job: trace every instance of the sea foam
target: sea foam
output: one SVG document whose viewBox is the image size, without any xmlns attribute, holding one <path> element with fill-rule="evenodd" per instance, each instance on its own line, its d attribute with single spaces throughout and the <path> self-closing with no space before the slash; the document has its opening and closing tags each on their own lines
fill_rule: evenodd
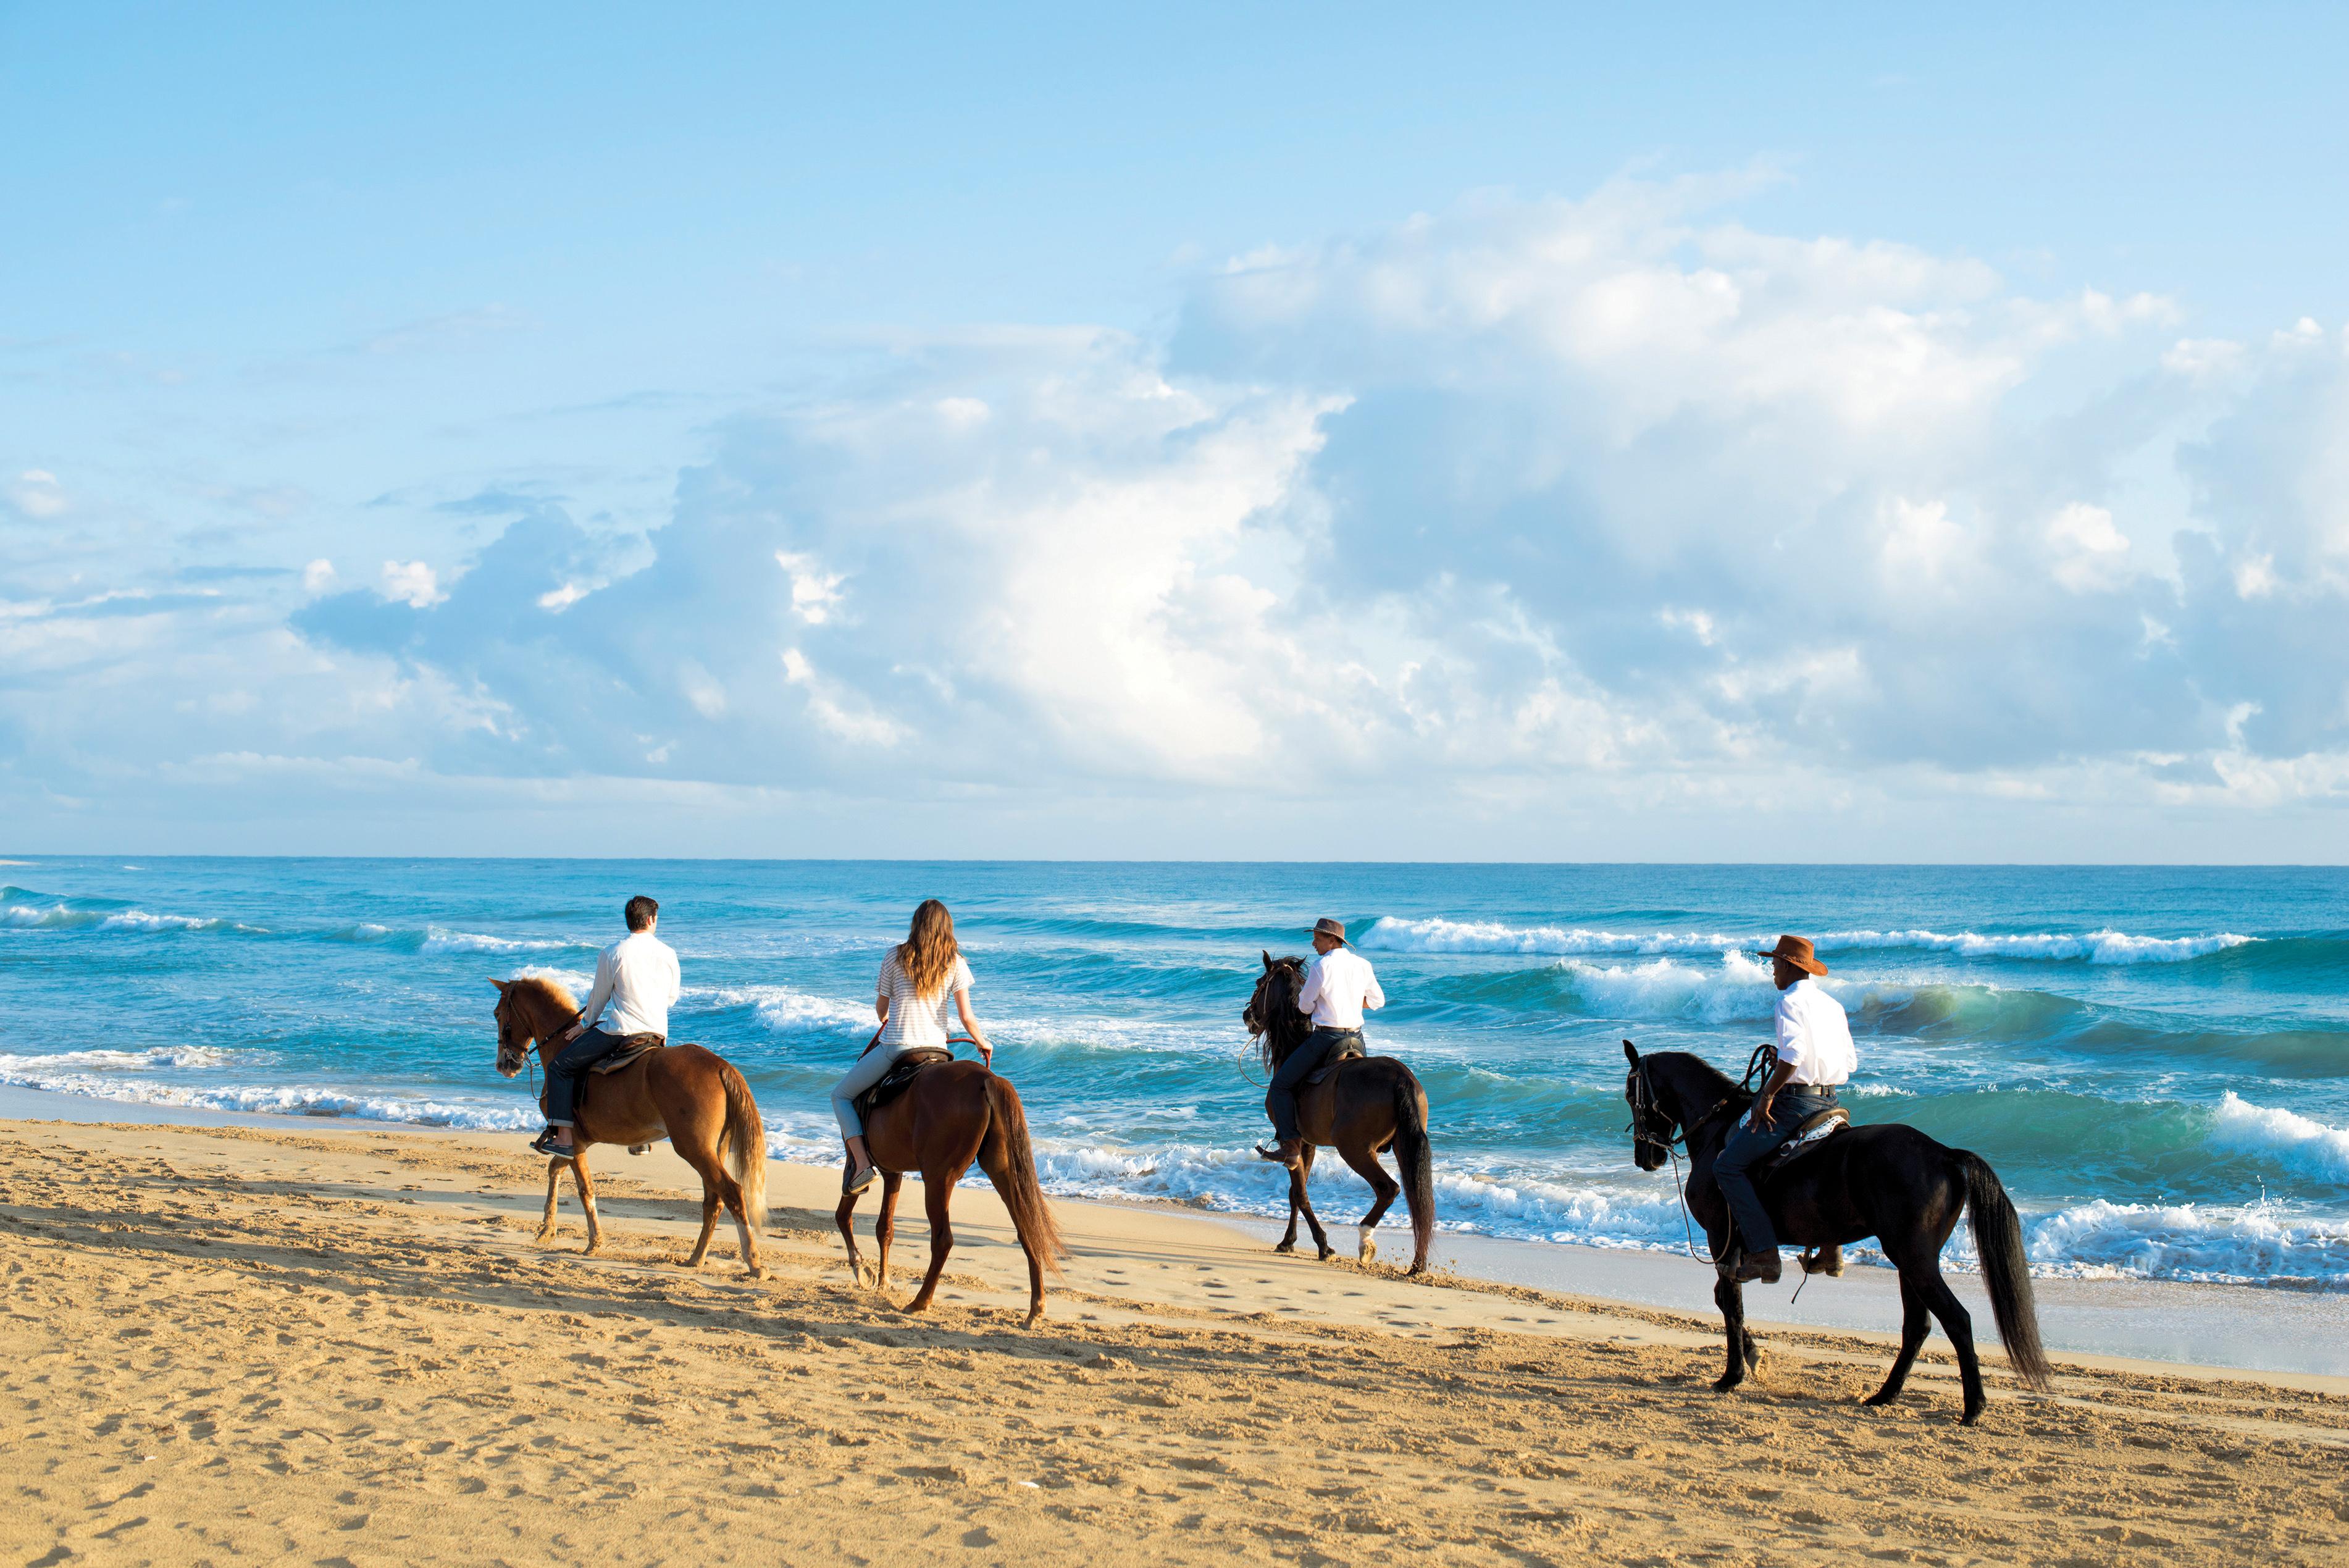
<svg viewBox="0 0 2349 1568">
<path fill-rule="evenodd" d="M 1661 955 L 1747 951 L 1772 946 L 1775 935 L 1686 931 L 1620 932 L 1591 928 L 1546 925 L 1520 927 L 1501 922 L 1380 917 L 1356 943 L 1364 950 L 1430 954 L 1480 953 L 1554 956 Z M 1821 952 L 1885 950 L 1949 952 L 1961 957 L 2083 961 L 2098 964 L 2181 962 L 2253 941 L 2254 938 L 2229 932 L 2166 939 L 2106 929 L 2080 933 L 1979 934 L 1970 931 L 1855 929 L 1829 931 L 1814 939 Z"/>
</svg>

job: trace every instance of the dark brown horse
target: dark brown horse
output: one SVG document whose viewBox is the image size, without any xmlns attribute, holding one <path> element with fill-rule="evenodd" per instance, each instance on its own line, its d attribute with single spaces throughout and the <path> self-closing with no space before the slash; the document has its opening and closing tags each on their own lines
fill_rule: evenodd
<svg viewBox="0 0 2349 1568">
<path fill-rule="evenodd" d="M 1884 1385 L 1865 1403 L 1879 1407 L 1897 1399 L 1929 1331 L 1928 1314 L 1939 1320 L 1957 1355 L 1962 1387 L 1964 1425 L 1975 1425 L 1986 1403 L 1969 1314 L 1940 1274 L 1940 1253 L 1962 1214 L 1971 1214 L 1983 1279 L 2012 1368 L 2026 1385 L 2044 1390 L 2049 1381 L 2017 1214 L 1992 1167 L 1970 1151 L 1949 1148 L 1917 1129 L 1894 1123 L 1847 1127 L 1762 1181 L 1758 1191 L 1784 1242 L 1823 1249 L 1873 1237 L 1899 1272 L 1904 1314 L 1901 1346 Z M 1713 1174 L 1713 1161 L 1754 1096 L 1694 1055 L 1665 1052 L 1643 1056 L 1625 1040 L 1635 1164 L 1650 1172 L 1663 1167 L 1675 1143 L 1685 1140 L 1690 1160 L 1685 1204 L 1705 1231 L 1713 1257 L 1723 1257 L 1729 1235 L 1728 1210 Z M 1714 1293 L 1727 1333 L 1727 1370 L 1713 1386 L 1723 1393 L 1739 1386 L 1759 1361 L 1759 1345 L 1744 1324 L 1741 1285 L 1718 1279 Z"/>
<path fill-rule="evenodd" d="M 1040 1186 L 1022 1104 L 1014 1086 L 980 1062 L 943 1062 L 920 1072 L 897 1097 L 874 1109 L 864 1121 L 865 1146 L 882 1179 L 883 1190 L 874 1232 L 878 1259 L 873 1282 L 876 1292 L 885 1289 L 895 1210 L 905 1171 L 918 1171 L 923 1179 L 931 1251 L 926 1275 L 917 1294 L 903 1310 L 920 1313 L 932 1303 L 953 1241 L 948 1211 L 952 1192 L 975 1158 L 1009 1211 L 1027 1261 L 1032 1300 L 1026 1323 L 1032 1326 L 1043 1314 L 1045 1268 L 1061 1278 L 1061 1260 L 1068 1252 Z M 835 1213 L 854 1275 L 862 1283 L 864 1270 L 852 1223 L 859 1195 L 843 1195 Z"/>
<path fill-rule="evenodd" d="M 1317 1146 L 1330 1147 L 1372 1188 L 1374 1203 L 1359 1222 L 1359 1257 L 1367 1262 L 1377 1256 L 1373 1231 L 1399 1193 L 1405 1194 L 1413 1225 L 1414 1253 L 1410 1273 L 1424 1272 L 1434 1224 L 1432 1153 L 1427 1135 L 1428 1103 L 1423 1089 L 1406 1065 L 1392 1057 L 1371 1056 L 1341 1059 L 1321 1082 L 1301 1087 L 1298 1096 L 1299 1128 L 1304 1141 L 1299 1166 L 1291 1173 L 1288 1231 L 1276 1251 L 1294 1251 L 1299 1218 L 1301 1213 L 1324 1261 L 1335 1253 L 1307 1197 L 1307 1183 Z M 1275 1071 L 1310 1033 L 1309 1020 L 1294 1004 L 1306 969 L 1302 958 L 1276 958 L 1265 952 L 1264 971 L 1241 1017 L 1251 1035 L 1258 1038 L 1266 1068 Z M 1376 1156 L 1392 1146 L 1402 1179 L 1399 1184 L 1380 1164 Z"/>
<path fill-rule="evenodd" d="M 761 1275 L 755 1236 L 765 1226 L 765 1138 L 762 1122 L 746 1082 L 734 1067 L 701 1046 L 687 1044 L 658 1047 L 609 1074 L 589 1075 L 576 1114 L 573 1154 L 551 1158 L 540 1241 L 554 1234 L 559 1174 L 571 1168 L 586 1219 L 589 1255 L 600 1247 L 601 1232 L 585 1155 L 593 1144 L 643 1145 L 665 1137 L 702 1179 L 702 1230 L 684 1266 L 697 1268 L 707 1253 L 721 1203 L 738 1223 L 746 1272 Z M 543 978 L 497 981 L 498 1072 L 510 1078 L 521 1072 L 533 1050 L 543 1057 L 580 1013 L 578 1004 L 564 988 Z"/>
</svg>

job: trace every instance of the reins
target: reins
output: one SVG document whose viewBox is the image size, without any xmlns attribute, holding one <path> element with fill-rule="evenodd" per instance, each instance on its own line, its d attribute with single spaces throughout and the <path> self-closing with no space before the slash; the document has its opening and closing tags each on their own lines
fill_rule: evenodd
<svg viewBox="0 0 2349 1568">
<path fill-rule="evenodd" d="M 1692 1227 L 1680 1166 L 1680 1150 L 1692 1136 L 1734 1103 L 1735 1094 L 1723 1098 L 1701 1116 L 1683 1124 L 1675 1121 L 1667 1127 L 1678 1126 L 1678 1133 L 1660 1138 L 1648 1129 L 1656 1110 L 1656 1097 L 1649 1074 L 1649 1058 L 1640 1057 L 1631 1076 L 1639 1094 L 1633 1103 L 1634 1117 L 1631 1128 L 1635 1143 L 1664 1147 L 1671 1165 L 1683 1222 L 1685 1245 L 1692 1261 L 1702 1261 L 1694 1247 Z M 1765 1063 L 1775 1058 L 1775 1043 L 1764 1043 L 1753 1051 L 1737 1092 L 1751 1095 L 1752 1086 Z M 1710 1260 L 1717 1268 L 1722 1259 L 1714 1254 Z"/>
</svg>

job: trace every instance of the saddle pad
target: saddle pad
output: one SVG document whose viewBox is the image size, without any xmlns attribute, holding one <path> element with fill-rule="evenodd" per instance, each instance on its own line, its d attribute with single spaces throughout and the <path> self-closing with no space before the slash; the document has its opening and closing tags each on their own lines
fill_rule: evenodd
<svg viewBox="0 0 2349 1568">
<path fill-rule="evenodd" d="M 1831 1137 L 1848 1125 L 1848 1111 L 1837 1106 L 1808 1118 L 1799 1127 L 1795 1134 L 1769 1156 L 1759 1174 L 1765 1177 L 1774 1174 L 1802 1156 L 1819 1147 Z"/>
<path fill-rule="evenodd" d="M 1321 1084 L 1340 1066 L 1350 1060 L 1365 1059 L 1367 1053 L 1361 1050 L 1349 1049 L 1340 1052 L 1330 1058 L 1323 1066 L 1309 1075 L 1305 1081 L 1305 1087 Z"/>
<path fill-rule="evenodd" d="M 873 1111 L 899 1097 L 919 1074 L 931 1066 L 953 1061 L 951 1051 L 926 1047 L 918 1047 L 904 1053 L 877 1083 L 854 1102 L 860 1120 L 868 1118 Z"/>
</svg>

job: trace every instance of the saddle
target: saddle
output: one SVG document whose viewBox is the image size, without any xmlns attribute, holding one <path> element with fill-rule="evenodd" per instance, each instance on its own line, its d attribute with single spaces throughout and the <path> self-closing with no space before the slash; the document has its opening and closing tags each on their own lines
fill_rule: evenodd
<svg viewBox="0 0 2349 1568">
<path fill-rule="evenodd" d="M 853 1103 L 860 1120 L 868 1120 L 875 1110 L 900 1096 L 919 1075 L 927 1069 L 954 1060 L 951 1051 L 944 1048 L 924 1046 L 911 1049 L 902 1054 L 883 1077 Z"/>
<path fill-rule="evenodd" d="M 1848 1111 L 1838 1105 L 1814 1115 L 1800 1124 L 1794 1134 L 1769 1155 L 1752 1174 L 1757 1181 L 1774 1175 L 1805 1155 L 1815 1151 L 1848 1125 Z"/>
<path fill-rule="evenodd" d="M 639 1033 L 624 1037 L 623 1048 L 589 1068 L 589 1075 L 605 1075 L 622 1070 L 649 1052 L 665 1047 L 667 1043 L 664 1036 L 651 1033 Z"/>
<path fill-rule="evenodd" d="M 1348 1060 L 1364 1058 L 1367 1054 L 1358 1035 L 1352 1042 L 1340 1048 L 1326 1060 L 1324 1064 L 1308 1076 L 1302 1086 L 1313 1086 L 1322 1083 Z"/>
</svg>

